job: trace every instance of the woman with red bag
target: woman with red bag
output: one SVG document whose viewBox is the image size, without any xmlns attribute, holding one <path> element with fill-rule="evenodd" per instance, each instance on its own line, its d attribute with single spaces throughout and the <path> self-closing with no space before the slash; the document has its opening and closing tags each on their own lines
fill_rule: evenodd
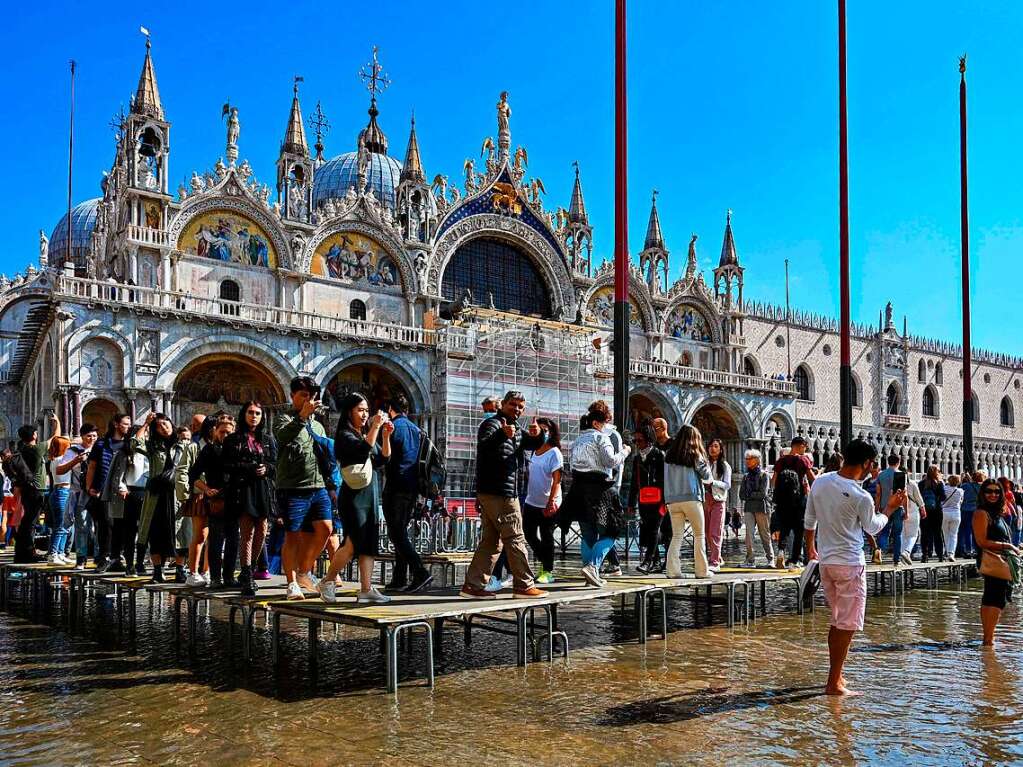
<svg viewBox="0 0 1023 767">
<path fill-rule="evenodd" d="M 535 450 L 529 460 L 529 470 L 527 492 L 523 508 L 523 529 L 526 541 L 541 564 L 540 572 L 535 581 L 540 584 L 549 584 L 555 581 L 553 573 L 555 544 L 554 537 L 557 515 L 562 500 L 561 483 L 564 460 L 561 449 L 560 430 L 552 419 L 538 417 L 535 421 L 541 432 L 543 444 Z"/>
<path fill-rule="evenodd" d="M 663 494 L 664 472 L 664 454 L 655 444 L 648 427 L 642 427 L 634 432 L 633 439 L 636 452 L 632 460 L 631 480 L 627 505 L 630 516 L 638 510 L 640 521 L 640 545 L 643 551 L 643 559 L 637 569 L 641 574 L 663 571 L 660 553 L 660 531 L 666 510 Z"/>
</svg>

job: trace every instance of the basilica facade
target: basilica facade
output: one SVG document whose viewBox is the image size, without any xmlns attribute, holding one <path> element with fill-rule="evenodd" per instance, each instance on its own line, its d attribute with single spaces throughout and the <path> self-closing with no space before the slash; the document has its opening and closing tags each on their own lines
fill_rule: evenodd
<svg viewBox="0 0 1023 767">
<path fill-rule="evenodd" d="M 395 154 L 381 124 L 376 57 L 368 70 L 371 96 L 367 124 L 344 154 L 326 157 L 320 130 L 308 132 L 296 83 L 284 125 L 274 182 L 260 182 L 242 153 L 240 109 L 225 104 L 226 144 L 209 169 L 187 169 L 188 182 L 173 189 L 169 181 L 172 122 L 160 96 L 149 43 L 136 90 L 118 133 L 114 156 L 96 197 L 79 203 L 49 233 L 41 230 L 38 262 L 12 279 L 0 277 L 0 431 L 4 435 L 54 409 L 72 429 L 84 422 L 103 424 L 116 411 L 140 418 L 150 410 L 169 412 L 176 421 L 256 399 L 269 407 L 284 407 L 290 378 L 309 374 L 333 395 L 360 390 L 375 404 L 400 390 L 449 457 L 453 495 L 471 492 L 474 434 L 482 398 L 513 388 L 526 392 L 529 412 L 557 418 L 570 440 L 588 401 L 611 395 L 613 270 L 609 261 L 598 264 L 578 166 L 566 206 L 551 205 L 543 181 L 529 170 L 527 148 L 513 143 L 509 95 L 497 98 L 495 137 L 485 137 L 454 176 L 426 174 L 413 119 L 403 153 Z M 744 276 L 729 216 L 725 218 L 719 265 L 707 276 L 698 269 L 696 234 L 687 245 L 683 275 L 669 284 L 671 254 L 662 234 L 655 196 L 642 249 L 630 273 L 632 421 L 663 415 L 673 428 L 688 421 L 723 440 L 734 467 L 746 446 L 761 446 L 771 462 L 794 434 L 804 435 L 820 463 L 838 444 L 838 329 L 835 321 L 758 303 L 744 294 Z M 961 469 L 961 349 L 911 336 L 895 322 L 890 304 L 874 326 L 854 329 L 855 432 L 904 457 L 914 473 L 935 462 L 948 472 Z M 1014 412 L 1023 404 L 1021 360 L 975 350 L 975 450 L 979 466 L 998 476 L 1023 477 L 1023 443 Z"/>
</svg>

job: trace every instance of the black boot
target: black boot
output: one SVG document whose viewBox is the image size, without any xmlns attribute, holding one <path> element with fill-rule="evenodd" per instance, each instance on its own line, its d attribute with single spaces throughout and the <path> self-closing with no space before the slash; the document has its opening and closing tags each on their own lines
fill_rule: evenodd
<svg viewBox="0 0 1023 767">
<path fill-rule="evenodd" d="M 141 544 L 136 547 L 136 560 L 135 571 L 137 575 L 142 576 L 147 575 L 147 569 L 145 565 L 145 557 L 147 546 L 143 544 Z"/>
<path fill-rule="evenodd" d="M 183 584 L 186 582 L 187 578 L 185 573 L 184 566 L 179 564 L 175 566 L 175 583 Z"/>
<path fill-rule="evenodd" d="M 154 564 L 153 568 L 152 579 L 151 579 L 153 583 L 165 583 L 162 564 Z"/>
<path fill-rule="evenodd" d="M 242 566 L 238 581 L 240 588 L 240 592 L 242 596 L 251 597 L 256 595 L 256 588 L 254 580 L 252 576 L 252 567 L 250 566 Z"/>
</svg>

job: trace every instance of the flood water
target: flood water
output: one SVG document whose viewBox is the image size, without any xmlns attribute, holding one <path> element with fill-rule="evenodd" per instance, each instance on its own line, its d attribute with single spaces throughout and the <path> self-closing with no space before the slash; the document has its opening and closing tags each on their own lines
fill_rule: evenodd
<svg viewBox="0 0 1023 767">
<path fill-rule="evenodd" d="M 278 677 L 269 672 L 269 640 L 260 630 L 251 670 L 226 657 L 223 620 L 201 620 L 199 658 L 174 657 L 167 606 L 149 612 L 140 596 L 138 645 L 132 650 L 118 644 L 110 605 L 89 605 L 90 623 L 75 637 L 20 616 L 0 613 L 0 763 L 7 765 L 114 765 L 127 764 L 222 765 L 326 765 L 355 764 L 653 765 L 882 764 L 946 765 L 1023 763 L 1023 640 L 1018 609 L 1011 605 L 1004 617 L 997 654 L 979 647 L 978 581 L 964 589 L 943 581 L 937 590 L 870 598 L 865 632 L 856 639 L 846 675 L 861 697 L 834 700 L 821 694 L 826 655 L 827 609 L 800 616 L 780 613 L 792 605 L 771 601 L 774 612 L 749 628 L 695 627 L 690 604 L 670 604 L 670 638 L 638 645 L 632 618 L 606 600 L 564 609 L 561 621 L 572 641 L 571 659 L 516 668 L 512 638 L 480 632 L 467 649 L 457 628 L 446 632 L 434 691 L 418 685 L 424 668 L 419 645 L 403 661 L 403 684 L 396 699 L 383 691 L 383 663 L 376 634 L 349 628 L 324 631 L 318 674 L 310 675 L 297 625 L 282 644 L 287 661 Z"/>
</svg>

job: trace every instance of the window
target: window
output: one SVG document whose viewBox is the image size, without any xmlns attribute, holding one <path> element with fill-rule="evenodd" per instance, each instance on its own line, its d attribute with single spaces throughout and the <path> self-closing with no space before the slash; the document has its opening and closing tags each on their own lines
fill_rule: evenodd
<svg viewBox="0 0 1023 767">
<path fill-rule="evenodd" d="M 367 316 L 367 308 L 366 303 L 361 300 L 356 299 L 351 302 L 350 307 L 350 318 L 354 320 L 361 320 L 365 321 Z"/>
<path fill-rule="evenodd" d="M 550 296 L 540 272 L 530 257 L 516 246 L 499 239 L 480 237 L 467 242 L 458 249 L 445 269 L 442 287 L 443 297 L 449 301 L 459 301 L 469 289 L 473 305 L 485 307 L 493 306 L 499 310 L 550 317 L 552 313 Z"/>
<path fill-rule="evenodd" d="M 851 374 L 850 398 L 852 407 L 862 407 L 861 385 L 859 380 L 855 374 Z"/>
<path fill-rule="evenodd" d="M 1006 396 L 1001 400 L 1000 411 L 1000 422 L 1002 426 L 1010 427 L 1014 426 L 1014 412 L 1013 405 L 1010 399 Z"/>
<path fill-rule="evenodd" d="M 812 396 L 810 374 L 805 365 L 799 365 L 794 374 L 794 380 L 797 387 L 798 399 L 806 401 L 812 401 Z"/>
<path fill-rule="evenodd" d="M 896 415 L 900 414 L 901 408 L 901 395 L 898 387 L 893 381 L 887 389 L 886 398 L 886 413 L 892 415 Z"/>
<path fill-rule="evenodd" d="M 925 360 L 921 359 L 918 365 L 918 381 L 921 383 L 925 383 L 927 380 L 927 368 Z"/>
<path fill-rule="evenodd" d="M 756 363 L 753 357 L 747 355 L 743 361 L 743 371 L 745 375 L 754 377 L 759 375 Z"/>
<path fill-rule="evenodd" d="M 942 366 L 940 362 L 935 364 L 934 377 L 934 381 L 938 386 L 942 385 L 943 381 L 943 373 Z"/>
<path fill-rule="evenodd" d="M 929 417 L 938 417 L 937 400 L 933 388 L 929 386 L 923 390 L 922 407 L 922 415 Z"/>
<path fill-rule="evenodd" d="M 238 316 L 240 308 L 237 304 L 240 300 L 240 288 L 238 284 L 232 280 L 225 280 L 220 284 L 219 291 L 219 296 L 221 301 L 220 308 L 221 313 Z"/>
<path fill-rule="evenodd" d="M 980 407 L 979 400 L 975 392 L 971 392 L 972 408 L 972 419 L 974 423 L 980 423 Z"/>
</svg>

